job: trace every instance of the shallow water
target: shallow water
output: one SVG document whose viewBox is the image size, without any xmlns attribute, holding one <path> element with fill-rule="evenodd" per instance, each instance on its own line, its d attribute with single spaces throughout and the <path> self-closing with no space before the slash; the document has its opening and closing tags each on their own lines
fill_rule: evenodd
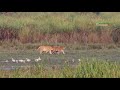
<svg viewBox="0 0 120 90">
<path fill-rule="evenodd" d="M 57 65 L 62 66 L 66 63 L 67 63 L 72 66 L 76 65 L 80 64 L 79 63 L 78 59 L 84 60 L 89 59 L 87 60 L 92 60 L 93 58 L 99 60 L 105 60 L 116 61 L 120 61 L 120 49 L 112 49 L 106 50 L 108 49 L 104 50 L 106 49 L 102 50 L 103 49 L 99 50 L 66 50 L 65 53 L 66 53 L 65 55 L 61 54 L 60 55 L 54 54 L 53 55 L 45 54 L 40 55 L 39 52 L 34 51 L 34 50 L 18 51 L 1 51 L 0 54 L 0 69 L 5 70 L 13 70 L 18 68 L 23 67 L 31 66 L 37 64 L 44 64 L 48 66 L 52 66 Z M 27 58 L 31 59 L 31 62 L 22 63 L 20 62 L 18 63 L 12 62 L 12 58 L 19 60 L 19 59 L 23 59 L 25 60 Z M 35 62 L 35 58 L 36 60 L 39 56 L 42 60 L 38 62 Z M 8 62 L 4 62 L 7 60 L 8 60 Z"/>
</svg>

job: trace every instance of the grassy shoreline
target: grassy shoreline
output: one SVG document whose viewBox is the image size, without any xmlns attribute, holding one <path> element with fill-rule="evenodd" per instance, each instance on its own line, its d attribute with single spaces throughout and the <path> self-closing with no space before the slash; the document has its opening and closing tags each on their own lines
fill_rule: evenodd
<svg viewBox="0 0 120 90">
<path fill-rule="evenodd" d="M 63 68 L 59 68 L 58 66 L 53 66 L 49 68 L 45 69 L 43 64 L 43 66 L 39 65 L 37 65 L 33 67 L 22 68 L 14 70 L 9 71 L 1 70 L 0 71 L 0 77 L 2 78 L 6 77 L 4 78 L 119 78 L 120 76 L 120 62 L 113 62 L 105 61 L 101 60 L 101 61 L 96 60 L 92 60 L 88 61 L 89 60 L 81 60 L 79 63 L 79 65 L 75 67 L 70 67 L 70 66 L 66 64 Z"/>
</svg>

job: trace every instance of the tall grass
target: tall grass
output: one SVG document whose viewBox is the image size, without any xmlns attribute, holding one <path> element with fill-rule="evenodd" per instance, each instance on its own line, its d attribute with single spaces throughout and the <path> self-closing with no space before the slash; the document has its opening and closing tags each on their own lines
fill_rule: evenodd
<svg viewBox="0 0 120 90">
<path fill-rule="evenodd" d="M 120 20 L 118 18 L 120 17 L 120 13 L 118 11 L 117 13 L 113 12 L 106 12 L 102 13 L 99 15 L 93 14 L 95 13 L 88 12 L 88 13 L 83 15 L 83 14 L 72 12 L 18 12 L 14 14 L 9 16 L 10 15 L 4 16 L 5 15 L 0 15 L 0 27 L 3 28 L 5 27 L 14 28 L 20 29 L 26 27 L 28 25 L 35 25 L 34 30 L 38 30 L 42 32 L 50 32 L 54 31 L 59 32 L 73 30 L 73 32 L 77 28 L 85 30 L 91 30 L 89 29 L 96 30 L 96 23 L 99 22 L 107 22 L 111 23 L 111 26 L 109 26 L 109 29 L 116 26 L 116 27 L 118 26 L 119 28 L 119 24 Z"/>
<path fill-rule="evenodd" d="M 120 17 L 120 13 L 118 12 L 101 12 L 100 15 L 96 15 L 95 13 L 90 12 L 86 13 L 78 12 L 17 12 L 15 13 L 6 15 L 2 14 L 0 16 L 0 40 L 11 40 L 17 39 L 19 42 L 24 43 L 30 43 L 43 42 L 62 43 L 84 43 L 84 41 L 90 43 L 108 43 L 106 44 L 113 43 L 113 42 L 110 35 L 112 30 L 116 29 L 116 28 L 120 27 L 119 23 L 120 21 L 118 18 Z M 110 23 L 110 25 L 106 27 L 95 26 L 97 25 L 95 24 L 99 22 L 106 22 Z M 84 37 L 83 33 L 88 33 L 87 41 L 83 40 Z"/>
<path fill-rule="evenodd" d="M 45 65 L 39 65 L 39 64 L 33 67 L 22 68 L 10 71 L 8 71 L 0 70 L 0 76 L 1 78 L 5 77 L 12 78 L 119 78 L 120 76 L 120 62 L 116 62 L 100 60 L 92 59 L 94 60 L 84 60 L 82 59 L 78 66 L 74 67 L 72 67 L 68 64 L 64 64 L 64 66 L 62 67 L 56 66 L 52 66 L 48 68 L 45 67 Z"/>
</svg>

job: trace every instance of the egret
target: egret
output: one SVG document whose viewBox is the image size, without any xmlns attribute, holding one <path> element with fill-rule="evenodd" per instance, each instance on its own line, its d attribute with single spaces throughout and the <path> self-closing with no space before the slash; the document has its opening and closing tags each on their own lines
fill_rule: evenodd
<svg viewBox="0 0 120 90">
<path fill-rule="evenodd" d="M 38 59 L 35 59 L 36 63 L 37 62 L 41 60 L 40 56 Z"/>
<path fill-rule="evenodd" d="M 30 59 L 26 58 L 26 61 L 28 62 L 32 61 Z"/>
</svg>

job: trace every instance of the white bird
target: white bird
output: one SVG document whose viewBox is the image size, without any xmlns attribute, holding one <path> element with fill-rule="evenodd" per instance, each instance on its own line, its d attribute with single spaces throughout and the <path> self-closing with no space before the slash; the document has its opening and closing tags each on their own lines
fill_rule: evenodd
<svg viewBox="0 0 120 90">
<path fill-rule="evenodd" d="M 16 60 L 12 58 L 12 62 L 16 62 Z"/>
<path fill-rule="evenodd" d="M 12 62 L 14 62 L 18 63 L 18 60 L 16 60 L 12 58 Z"/>
<path fill-rule="evenodd" d="M 25 60 L 20 59 L 20 60 L 17 61 L 21 62 L 25 63 Z"/>
<path fill-rule="evenodd" d="M 26 61 L 28 62 L 32 61 L 30 59 L 26 58 Z"/>
<path fill-rule="evenodd" d="M 16 60 L 16 63 L 18 63 L 18 60 Z"/>
<path fill-rule="evenodd" d="M 38 59 L 35 59 L 36 63 L 37 62 L 41 60 L 40 56 Z"/>
<path fill-rule="evenodd" d="M 78 59 L 79 62 L 82 60 Z"/>
</svg>

